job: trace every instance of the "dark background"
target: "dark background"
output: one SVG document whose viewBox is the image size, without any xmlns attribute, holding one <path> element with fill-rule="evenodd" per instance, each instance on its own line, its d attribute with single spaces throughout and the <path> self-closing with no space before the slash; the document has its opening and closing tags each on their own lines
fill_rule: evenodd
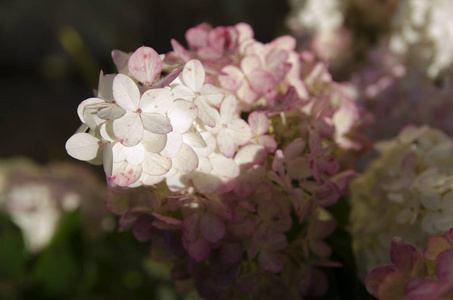
<svg viewBox="0 0 453 300">
<path fill-rule="evenodd" d="M 233 25 L 239 22 L 247 22 L 254 28 L 256 40 L 267 42 L 280 35 L 288 33 L 284 23 L 289 8 L 285 0 L 160 0 L 103 0 L 99 1 L 87 0 L 2 0 L 0 4 L 0 105 L 0 159 L 18 155 L 27 156 L 42 164 L 52 160 L 71 160 L 64 148 L 65 141 L 76 131 L 80 123 L 76 113 L 77 106 L 83 100 L 92 96 L 101 68 L 106 73 L 116 72 L 110 54 L 113 49 L 130 52 L 143 45 L 152 47 L 159 53 L 165 53 L 171 50 L 170 39 L 174 38 L 186 46 L 184 35 L 186 30 L 202 22 L 207 22 L 215 26 L 224 25 Z"/>
</svg>

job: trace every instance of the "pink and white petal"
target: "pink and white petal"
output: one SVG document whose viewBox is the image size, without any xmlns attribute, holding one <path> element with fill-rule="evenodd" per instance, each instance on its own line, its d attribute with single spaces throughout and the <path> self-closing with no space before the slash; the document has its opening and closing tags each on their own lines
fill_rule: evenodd
<svg viewBox="0 0 453 300">
<path fill-rule="evenodd" d="M 152 84 L 151 87 L 152 88 L 163 88 L 168 86 L 176 80 L 182 71 L 182 68 L 177 68 L 179 69 L 175 69 L 168 74 Z"/>
<path fill-rule="evenodd" d="M 236 146 L 234 141 L 232 137 L 233 134 L 229 134 L 227 130 L 223 128 L 218 134 L 216 139 L 219 150 L 224 156 L 228 158 L 232 158 L 234 155 L 236 151 Z"/>
<path fill-rule="evenodd" d="M 147 113 L 143 112 L 142 114 L 141 112 L 141 120 L 143 123 L 143 127 L 147 130 L 153 133 L 158 134 L 166 134 L 170 133 L 173 129 L 173 128 L 169 120 L 166 116 L 160 114 L 154 113 Z"/>
<path fill-rule="evenodd" d="M 113 167 L 111 179 L 113 180 L 113 182 L 119 186 L 127 186 L 132 184 L 136 182 L 140 177 L 142 173 L 142 166 L 135 166 L 130 164 L 126 161 L 118 163 L 113 163 Z"/>
<path fill-rule="evenodd" d="M 131 112 L 127 112 L 122 118 L 117 119 L 113 121 L 113 131 L 119 142 L 126 146 L 130 147 L 135 145 L 139 143 L 142 139 L 143 135 L 143 130 L 144 132 L 142 121 L 139 115 L 135 113 Z"/>
<path fill-rule="evenodd" d="M 199 230 L 204 239 L 211 243 L 215 243 L 222 239 L 225 233 L 225 225 L 223 220 L 218 216 L 210 213 L 206 213 L 200 216 L 199 223 Z"/>
<path fill-rule="evenodd" d="M 142 46 L 133 53 L 129 59 L 128 65 L 129 71 L 134 78 L 143 83 L 148 84 L 152 83 L 161 72 L 162 68 L 162 61 L 160 57 L 157 52 L 153 49 L 149 47 Z"/>
<path fill-rule="evenodd" d="M 167 115 L 171 122 L 172 126 L 182 133 L 186 132 L 192 125 L 198 115 L 198 110 L 197 106 L 193 103 L 189 101 L 181 100 L 176 100 L 170 107 Z"/>
<path fill-rule="evenodd" d="M 126 113 L 126 111 L 118 105 L 112 104 L 107 107 L 100 110 L 97 114 L 97 115 L 100 119 L 107 120 L 114 120 L 123 117 Z"/>
<path fill-rule="evenodd" d="M 167 141 L 167 135 L 165 134 L 156 134 L 145 130 L 143 136 L 142 143 L 145 147 L 146 150 L 153 153 L 157 153 L 161 151 L 165 148 Z"/>
<path fill-rule="evenodd" d="M 230 65 L 228 65 L 221 70 L 221 74 L 218 77 L 221 86 L 225 89 L 229 91 L 235 92 L 236 91 L 240 88 L 243 83 L 244 79 L 244 75 L 242 71 L 238 68 L 234 66 Z"/>
<path fill-rule="evenodd" d="M 172 167 L 179 171 L 183 173 L 190 173 L 194 171 L 198 166 L 198 157 L 197 155 L 192 148 L 187 145 L 183 143 L 181 149 L 178 154 L 174 157 L 172 159 Z"/>
<path fill-rule="evenodd" d="M 236 98 L 232 95 L 228 95 L 224 100 L 220 108 L 220 114 L 222 122 L 222 123 L 227 125 L 235 118 L 237 118 L 236 103 Z"/>
<path fill-rule="evenodd" d="M 288 144 L 284 151 L 284 155 L 287 162 L 301 155 L 305 148 L 306 143 L 304 142 L 306 141 L 301 138 L 297 138 Z"/>
<path fill-rule="evenodd" d="M 248 81 L 244 81 L 243 83 L 237 92 L 237 95 L 238 99 L 249 106 L 254 104 L 258 97 L 258 94 L 254 91 L 252 90 Z"/>
<path fill-rule="evenodd" d="M 201 121 L 206 125 L 212 128 L 216 126 L 217 122 L 216 123 L 217 117 L 220 118 L 219 113 L 217 110 L 205 102 L 198 98 L 196 98 L 194 102 L 197 105 L 198 109 L 198 116 Z"/>
<path fill-rule="evenodd" d="M 126 110 L 132 112 L 136 111 L 139 107 L 140 97 L 140 92 L 138 87 L 132 79 L 126 75 L 121 74 L 117 74 L 113 82 L 113 95 L 117 104 Z"/>
<path fill-rule="evenodd" d="M 114 63 L 119 73 L 127 74 L 129 73 L 128 68 L 128 61 L 131 55 L 131 54 L 124 52 L 120 50 L 112 50 L 111 55 Z"/>
<path fill-rule="evenodd" d="M 186 32 L 185 37 L 188 43 L 189 47 L 194 48 L 203 47 L 207 46 L 207 43 L 208 31 L 204 28 L 198 26 L 188 29 Z"/>
<path fill-rule="evenodd" d="M 296 42 L 295 38 L 289 35 L 285 35 L 277 38 L 272 41 L 271 42 L 270 44 L 275 46 L 281 49 L 288 50 L 294 50 L 296 46 Z"/>
<path fill-rule="evenodd" d="M 211 193 L 215 192 L 220 183 L 220 179 L 217 177 L 213 175 L 209 174 L 201 174 L 192 180 L 194 185 L 200 193 Z"/>
<path fill-rule="evenodd" d="M 167 142 L 165 148 L 159 153 L 163 156 L 166 157 L 171 158 L 176 156 L 180 150 L 183 144 L 183 142 L 182 135 L 176 130 L 174 130 L 168 134 L 167 135 Z"/>
<path fill-rule="evenodd" d="M 226 131 L 230 134 L 236 145 L 242 145 L 246 144 L 251 140 L 252 136 L 252 132 L 249 126 L 246 121 L 243 120 L 238 118 L 239 119 L 235 119 L 228 123 L 228 128 L 227 126 Z"/>
<path fill-rule="evenodd" d="M 174 53 L 184 61 L 186 62 L 190 60 L 190 53 L 178 42 L 174 39 L 171 39 L 171 43 L 172 47 Z"/>
<path fill-rule="evenodd" d="M 225 95 L 223 91 L 215 86 L 211 84 L 204 84 L 199 92 L 200 94 L 199 98 L 203 101 L 213 106 L 219 107 L 223 100 Z"/>
<path fill-rule="evenodd" d="M 87 161 L 97 158 L 98 152 L 100 145 L 100 140 L 97 138 L 87 133 L 77 133 L 72 136 L 68 140 L 65 145 L 66 150 L 70 156 L 79 160 Z"/>
<path fill-rule="evenodd" d="M 166 174 L 170 169 L 172 165 L 172 163 L 171 159 L 167 158 L 155 153 L 146 152 L 145 157 L 145 158 L 142 165 L 143 167 L 143 172 L 149 175 L 156 176 L 162 176 Z"/>
<path fill-rule="evenodd" d="M 205 148 L 208 146 L 207 145 L 201 134 L 197 131 L 193 132 L 189 131 L 190 132 L 187 132 L 182 135 L 183 141 L 183 142 L 191 147 L 200 148 Z"/>
<path fill-rule="evenodd" d="M 101 71 L 99 79 L 98 89 L 97 94 L 98 92 L 98 97 L 108 101 L 111 102 L 114 100 L 113 93 L 112 94 L 113 86 L 113 81 L 116 75 L 117 74 L 108 74 L 104 75 L 102 71 Z"/>
<path fill-rule="evenodd" d="M 233 159 L 227 158 L 222 155 L 217 153 L 213 153 L 209 158 L 210 159 L 213 170 L 215 173 L 222 177 L 234 178 L 238 176 L 240 171 L 239 167 L 238 166 L 234 161 Z"/>
<path fill-rule="evenodd" d="M 262 135 L 267 133 L 269 128 L 269 122 L 267 116 L 263 113 L 256 111 L 251 112 L 248 117 L 248 122 L 254 134 L 258 135 Z"/>
<path fill-rule="evenodd" d="M 278 149 L 279 150 L 276 150 L 272 164 L 272 169 L 274 172 L 278 172 L 283 171 L 282 169 L 284 165 L 285 157 L 282 150 Z"/>
<path fill-rule="evenodd" d="M 260 68 L 262 68 L 262 64 L 261 61 L 257 55 L 246 55 L 242 60 L 240 64 L 241 68 L 243 71 L 247 76 L 254 70 Z"/>
<path fill-rule="evenodd" d="M 172 88 L 173 96 L 174 94 L 174 99 L 181 99 L 189 101 L 193 101 L 193 100 L 196 96 L 194 92 L 191 89 L 184 85 L 180 84 L 178 84 Z"/>
<path fill-rule="evenodd" d="M 195 59 L 186 63 L 182 72 L 182 79 L 185 85 L 191 89 L 195 92 L 200 91 L 200 90 L 203 85 L 205 81 L 205 71 L 200 61 Z"/>
<path fill-rule="evenodd" d="M 273 90 L 274 87 L 276 83 L 274 78 L 272 74 L 269 72 L 263 69 L 255 69 L 248 74 L 248 79 L 250 83 L 251 88 L 256 92 L 261 94 L 265 94 L 268 93 Z"/>
<path fill-rule="evenodd" d="M 241 245 L 236 243 L 226 243 L 222 245 L 220 257 L 222 263 L 225 264 L 234 264 L 239 263 L 242 259 L 243 251 Z"/>
<path fill-rule="evenodd" d="M 142 96 L 140 102 L 140 107 L 143 112 L 150 113 L 157 113 L 162 115 L 166 113 L 173 102 L 173 94 L 171 90 L 167 88 L 157 88 L 155 89 L 150 89 L 145 92 Z"/>
<path fill-rule="evenodd" d="M 271 136 L 267 135 L 263 135 L 263 136 L 258 137 L 256 141 L 259 144 L 265 147 L 267 153 L 273 153 L 276 151 L 277 147 L 277 143 L 275 139 Z"/>
<path fill-rule="evenodd" d="M 255 165 L 261 165 L 265 162 L 267 154 L 263 146 L 255 144 L 249 144 L 239 149 L 234 158 L 234 160 L 239 167 L 247 169 Z"/>
</svg>

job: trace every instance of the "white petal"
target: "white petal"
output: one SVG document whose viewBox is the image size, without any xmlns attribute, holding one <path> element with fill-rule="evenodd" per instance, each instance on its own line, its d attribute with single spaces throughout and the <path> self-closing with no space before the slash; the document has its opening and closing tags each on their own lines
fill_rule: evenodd
<svg viewBox="0 0 453 300">
<path fill-rule="evenodd" d="M 237 117 L 236 106 L 236 98 L 232 95 L 230 95 L 226 97 L 225 98 L 221 105 L 220 110 L 221 119 L 224 124 L 228 124 L 233 118 Z"/>
<path fill-rule="evenodd" d="M 171 125 L 179 131 L 179 132 L 183 133 L 187 131 L 193 123 L 197 117 L 198 113 L 198 109 L 196 105 L 189 101 L 182 100 L 174 101 L 168 111 L 168 117 L 171 121 Z"/>
<path fill-rule="evenodd" d="M 235 144 L 231 136 L 226 129 L 222 129 L 218 134 L 216 139 L 219 150 L 223 155 L 229 158 L 231 158 L 235 155 L 236 148 Z"/>
<path fill-rule="evenodd" d="M 205 71 L 200 61 L 198 60 L 192 60 L 188 62 L 187 62 L 182 72 L 182 79 L 185 85 L 187 86 L 195 92 L 200 90 L 204 83 L 205 79 Z"/>
<path fill-rule="evenodd" d="M 264 147 L 260 145 L 254 144 L 250 144 L 241 148 L 237 153 L 234 158 L 235 163 L 242 168 L 249 168 L 256 164 L 262 165 L 267 157 L 266 152 Z"/>
<path fill-rule="evenodd" d="M 140 143 L 135 146 L 131 147 L 129 153 L 127 157 L 127 160 L 130 164 L 135 165 L 139 165 L 144 161 L 145 157 L 145 149 L 142 143 Z"/>
<path fill-rule="evenodd" d="M 167 142 L 167 135 L 165 134 L 156 134 L 148 131 L 144 131 L 142 142 L 148 152 L 157 153 L 164 149 Z"/>
<path fill-rule="evenodd" d="M 112 89 L 113 91 L 113 81 L 116 75 L 117 74 L 111 74 L 103 75 L 102 70 L 101 72 L 98 87 L 98 97 L 99 97 L 108 101 L 108 102 L 112 102 L 114 99 Z"/>
<path fill-rule="evenodd" d="M 171 124 L 167 117 L 164 116 L 160 114 L 154 113 L 142 113 L 141 115 L 141 119 L 143 123 L 143 127 L 147 130 L 153 133 L 158 134 L 166 134 L 172 131 L 173 129 Z"/>
<path fill-rule="evenodd" d="M 114 120 L 120 118 L 126 114 L 126 111 L 118 105 L 113 104 L 109 106 L 100 110 L 97 114 L 97 115 L 100 119 L 107 120 Z"/>
<path fill-rule="evenodd" d="M 220 119 L 219 112 L 214 108 L 210 106 L 210 105 L 198 98 L 196 98 L 194 102 L 197 105 L 198 109 L 198 116 L 203 123 L 203 124 L 208 126 L 211 127 L 215 127 L 217 122 L 215 120 Z"/>
<path fill-rule="evenodd" d="M 182 146 L 183 142 L 181 134 L 176 129 L 168 134 L 167 135 L 167 143 L 165 147 L 161 152 L 161 155 L 166 157 L 171 158 L 177 155 L 177 154 L 180 150 Z"/>
<path fill-rule="evenodd" d="M 87 133 L 75 133 L 72 137 L 68 139 L 65 146 L 66 150 L 70 156 L 80 160 L 87 161 L 96 158 L 100 145 L 99 146 L 100 141 L 99 139 Z"/>
<path fill-rule="evenodd" d="M 152 113 L 157 113 L 162 115 L 166 113 L 173 102 L 173 95 L 170 89 L 164 88 L 157 89 L 150 89 L 145 92 L 141 98 L 140 107 L 143 112 Z"/>
<path fill-rule="evenodd" d="M 235 144 L 238 145 L 243 145 L 249 142 L 252 136 L 252 133 L 248 123 L 241 119 L 236 119 L 229 122 L 227 129 L 227 132 L 229 132 L 233 139 Z"/>
<path fill-rule="evenodd" d="M 144 172 L 149 175 L 156 176 L 160 176 L 166 174 L 170 169 L 172 165 L 172 163 L 171 159 L 167 158 L 155 153 L 146 152 L 145 157 L 145 159 L 143 163 L 143 172 Z"/>
<path fill-rule="evenodd" d="M 214 106 L 219 107 L 225 95 L 223 91 L 215 86 L 210 84 L 204 84 L 200 91 L 200 98 L 207 103 Z"/>
<path fill-rule="evenodd" d="M 214 171 L 221 176 L 230 178 L 234 178 L 238 176 L 240 171 L 239 168 L 233 159 L 227 158 L 220 154 L 214 153 L 210 156 L 210 160 Z"/>
<path fill-rule="evenodd" d="M 81 102 L 78 107 L 77 112 L 81 122 L 87 124 L 90 128 L 95 129 L 102 121 L 97 115 L 98 110 L 108 106 L 108 104 L 105 100 L 98 98 L 90 98 Z"/>
<path fill-rule="evenodd" d="M 113 164 L 112 176 L 111 178 L 116 185 L 121 186 L 127 186 L 132 184 L 137 181 L 140 177 L 142 173 L 142 167 L 140 166 L 135 166 L 130 164 L 126 161 L 121 162 Z"/>
<path fill-rule="evenodd" d="M 194 150 L 198 155 L 199 157 L 202 156 L 206 157 L 213 153 L 217 147 L 216 140 L 214 136 L 210 133 L 206 131 L 204 131 L 200 133 L 206 143 L 207 146 L 204 148 L 194 148 Z"/>
<path fill-rule="evenodd" d="M 99 131 L 101 136 L 103 140 L 111 142 L 111 143 L 116 142 L 116 138 L 114 133 L 113 130 L 113 122 L 111 121 L 107 121 L 100 126 L 100 130 Z"/>
<path fill-rule="evenodd" d="M 199 148 L 203 148 L 207 147 L 207 145 L 200 133 L 197 131 L 195 132 L 187 132 L 182 135 L 183 141 L 186 144 L 192 147 Z"/>
<path fill-rule="evenodd" d="M 140 94 L 139 89 L 134 81 L 126 75 L 122 74 L 117 74 L 113 82 L 113 95 L 117 104 L 123 108 L 128 111 L 136 111 L 139 107 L 140 98 Z"/>
<path fill-rule="evenodd" d="M 139 180 L 143 185 L 149 186 L 154 185 L 162 181 L 165 177 L 163 176 L 155 176 L 149 175 L 143 172 Z"/>
<path fill-rule="evenodd" d="M 172 90 L 174 97 L 174 99 L 181 99 L 189 101 L 193 101 L 193 100 L 196 96 L 194 92 L 189 88 L 183 85 L 176 85 Z"/>
<path fill-rule="evenodd" d="M 133 146 L 137 144 L 142 140 L 143 134 L 143 125 L 141 120 L 138 114 L 130 112 L 128 112 L 121 118 L 117 119 L 113 121 L 113 130 L 115 135 L 122 144 L 126 146 Z"/>
<path fill-rule="evenodd" d="M 178 171 L 170 176 L 166 176 L 166 183 L 170 191 L 175 192 L 179 191 L 185 188 L 186 187 L 186 183 L 183 180 L 182 176 Z"/>
<path fill-rule="evenodd" d="M 192 172 L 197 168 L 198 164 L 198 157 L 192 148 L 185 144 L 182 144 L 181 150 L 179 152 L 176 156 L 172 158 L 172 166 L 177 170 L 184 173 L 190 173 Z"/>
<path fill-rule="evenodd" d="M 266 134 L 269 128 L 269 122 L 267 116 L 263 113 L 255 111 L 250 114 L 248 118 L 248 122 L 251 128 L 256 135 L 261 135 Z"/>
<path fill-rule="evenodd" d="M 116 163 L 122 162 L 123 161 L 127 159 L 129 152 L 130 147 L 127 147 L 123 145 L 120 143 L 115 143 L 112 148 L 113 161 Z"/>
</svg>

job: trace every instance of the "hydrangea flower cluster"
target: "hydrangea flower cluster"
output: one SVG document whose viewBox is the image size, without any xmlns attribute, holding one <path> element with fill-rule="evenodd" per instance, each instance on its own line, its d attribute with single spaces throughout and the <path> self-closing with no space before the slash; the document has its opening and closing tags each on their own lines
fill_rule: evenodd
<svg viewBox="0 0 453 300">
<path fill-rule="evenodd" d="M 289 27 L 305 41 L 310 44 L 312 50 L 321 58 L 332 62 L 335 75 L 351 82 L 355 99 L 375 115 L 375 119 L 385 118 L 389 122 L 383 122 L 370 127 L 366 134 L 374 141 L 395 137 L 404 126 L 411 124 L 431 126 L 443 130 L 449 135 L 453 134 L 453 119 L 447 112 L 453 107 L 449 96 L 452 91 L 453 39 L 452 22 L 448 16 L 453 13 L 453 4 L 449 0 L 429 1 L 425 0 L 383 1 L 372 0 L 360 1 L 338 1 L 328 0 L 318 1 L 300 0 L 292 2 L 292 10 L 288 19 Z"/>
<path fill-rule="evenodd" d="M 22 231 L 27 249 L 31 252 L 38 252 L 46 246 L 50 241 L 64 212 L 81 209 L 87 234 L 95 236 L 103 231 L 112 229 L 114 225 L 113 220 L 103 205 L 107 190 L 90 170 L 84 167 L 70 163 L 53 163 L 43 167 L 25 158 L 13 158 L 0 160 L 0 211 L 6 212 L 12 220 Z"/>
<path fill-rule="evenodd" d="M 357 255 L 358 266 L 363 277 L 368 272 L 377 266 L 387 263 L 390 240 L 396 235 L 400 236 L 416 247 L 422 247 L 430 235 L 443 233 L 453 227 L 453 141 L 441 131 L 425 127 L 407 127 L 394 139 L 377 143 L 376 147 L 380 156 L 372 162 L 364 173 L 351 184 L 351 212 L 350 223 L 354 249 Z"/>
<path fill-rule="evenodd" d="M 129 54 L 115 49 L 111 54 L 120 74 L 101 74 L 96 97 L 85 100 L 79 105 L 78 114 L 83 126 L 66 143 L 67 152 L 75 158 L 104 166 L 110 190 L 106 206 L 120 216 L 121 229 L 130 228 L 137 239 L 143 242 L 151 240 L 153 258 L 170 260 L 173 265 L 172 275 L 179 290 L 186 291 L 194 284 L 202 297 L 213 299 L 241 299 L 248 295 L 261 299 L 283 297 L 297 299 L 303 295 L 321 296 L 327 289 L 327 278 L 320 268 L 339 265 L 329 260 L 332 249 L 322 240 L 335 230 L 336 222 L 323 208 L 335 204 L 356 172 L 342 168 L 346 154 L 364 149 L 367 144 L 365 138 L 359 133 L 361 112 L 344 86 L 332 80 L 325 63 L 317 61 L 311 52 L 297 52 L 295 38 L 283 36 L 265 44 L 255 40 L 250 26 L 243 23 L 227 27 L 213 27 L 204 23 L 186 31 L 188 49 L 172 39 L 173 51 L 161 56 L 151 48 L 144 46 Z"/>
<path fill-rule="evenodd" d="M 437 235 L 431 236 L 427 242 L 426 249 L 423 251 L 418 250 L 399 237 L 393 237 L 391 244 L 390 255 L 393 265 L 380 266 L 372 271 L 366 278 L 366 286 L 368 291 L 373 295 L 379 299 L 396 299 L 413 300 L 436 299 L 451 299 L 453 296 L 453 229 L 441 236 Z"/>
</svg>

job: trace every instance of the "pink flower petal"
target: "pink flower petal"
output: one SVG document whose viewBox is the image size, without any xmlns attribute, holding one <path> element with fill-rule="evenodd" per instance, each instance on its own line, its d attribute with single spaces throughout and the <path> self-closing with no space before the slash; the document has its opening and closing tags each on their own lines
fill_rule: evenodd
<svg viewBox="0 0 453 300">
<path fill-rule="evenodd" d="M 149 47 L 142 46 L 135 51 L 131 56 L 129 60 L 128 65 L 129 71 L 134 78 L 143 83 L 148 84 L 152 83 L 161 72 L 162 68 L 162 61 L 160 57 L 157 52 L 153 49 Z"/>
<path fill-rule="evenodd" d="M 118 163 L 114 163 L 113 166 L 112 174 L 111 178 L 116 185 L 121 186 L 126 186 L 130 185 L 134 183 L 140 178 L 142 171 L 142 167 L 140 166 L 135 166 L 130 164 L 126 161 L 125 161 Z"/>
<path fill-rule="evenodd" d="M 222 239 L 225 233 L 225 226 L 223 220 L 219 217 L 213 214 L 205 213 L 200 217 L 199 224 L 199 228 L 200 232 L 205 239 L 211 243 L 215 243 Z"/>
</svg>

